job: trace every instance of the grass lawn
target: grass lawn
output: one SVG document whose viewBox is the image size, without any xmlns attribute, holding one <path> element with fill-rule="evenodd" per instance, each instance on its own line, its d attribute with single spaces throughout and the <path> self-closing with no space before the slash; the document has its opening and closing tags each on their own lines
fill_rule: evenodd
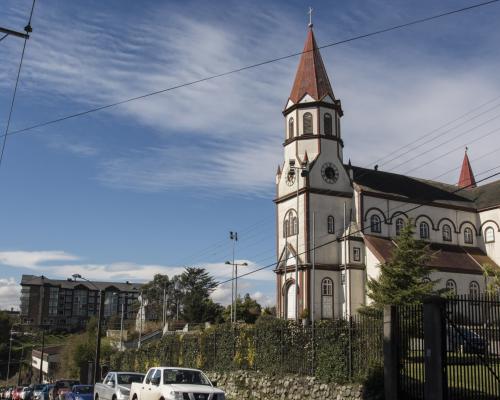
<svg viewBox="0 0 500 400">
<path fill-rule="evenodd" d="M 500 362 L 496 359 L 495 362 L 489 364 L 489 368 L 484 365 L 471 365 L 455 364 L 447 366 L 448 386 L 451 392 L 454 389 L 465 389 L 475 393 L 493 397 L 490 398 L 498 398 L 500 394 L 500 382 L 497 381 L 491 370 L 493 370 L 497 377 L 500 377 Z M 416 381 L 422 382 L 424 376 L 423 371 L 424 363 L 411 363 L 407 365 L 407 376 Z"/>
</svg>

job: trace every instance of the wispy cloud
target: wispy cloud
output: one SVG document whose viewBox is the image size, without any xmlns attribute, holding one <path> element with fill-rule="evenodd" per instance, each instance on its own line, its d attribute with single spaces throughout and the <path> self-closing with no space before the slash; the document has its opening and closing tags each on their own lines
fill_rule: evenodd
<svg viewBox="0 0 500 400">
<path fill-rule="evenodd" d="M 29 43 L 23 87 L 37 96 L 68 99 L 77 110 L 180 84 L 295 51 L 301 48 L 305 32 L 297 27 L 304 24 L 278 5 L 266 5 L 265 13 L 260 7 L 244 7 L 233 4 L 225 12 L 223 25 L 220 15 L 201 3 L 189 3 L 179 7 L 168 5 L 115 19 L 104 13 L 95 14 L 92 7 L 82 9 L 78 19 L 71 22 L 71 30 L 63 21 L 72 6 L 38 10 L 42 33 Z M 191 86 L 107 110 L 108 115 L 143 124 L 148 143 L 133 148 L 103 151 L 98 161 L 97 181 L 110 187 L 143 191 L 182 190 L 191 187 L 206 191 L 261 194 L 271 192 L 276 164 L 280 161 L 283 123 L 280 113 L 292 84 L 297 58 Z M 405 41 L 395 40 L 406 33 L 389 34 L 322 51 L 337 96 L 342 99 L 346 114 L 342 121 L 346 155 L 356 164 L 363 165 L 470 109 L 472 99 L 487 100 L 500 89 L 494 68 L 486 67 L 498 62 L 495 37 L 476 42 L 481 58 L 469 57 L 458 62 L 453 52 L 432 47 L 433 32 L 430 28 L 424 35 L 405 36 Z M 367 2 L 364 8 L 355 8 L 339 16 L 336 24 L 317 26 L 316 33 L 320 44 L 358 33 L 363 21 L 370 27 L 376 19 L 376 28 L 398 23 L 412 15 L 409 11 L 381 10 L 379 2 Z M 436 165 L 420 169 L 416 175 L 430 177 L 436 169 L 449 168 L 450 163 L 459 162 L 461 156 L 457 153 L 442 158 Z M 90 144 L 71 143 L 58 148 L 80 155 L 91 155 L 95 148 Z M 464 32 L 443 19 L 438 27 L 450 37 L 456 38 Z M 439 150 L 429 146 L 427 159 L 439 157 Z M 474 143 L 479 153 L 492 142 Z M 406 167 L 425 165 L 425 159 L 409 163 Z M 133 21 L 134 30 L 129 32 L 122 28 Z M 423 32 L 424 26 L 411 29 Z"/>
</svg>

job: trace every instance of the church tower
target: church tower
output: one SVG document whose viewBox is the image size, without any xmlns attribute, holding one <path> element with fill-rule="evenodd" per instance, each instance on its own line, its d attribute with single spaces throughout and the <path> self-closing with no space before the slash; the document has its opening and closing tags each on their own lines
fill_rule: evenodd
<svg viewBox="0 0 500 400">
<path fill-rule="evenodd" d="M 343 113 L 340 100 L 336 99 L 314 36 L 313 28 L 310 22 L 303 52 L 300 59 L 292 89 L 283 113 L 285 119 L 284 152 L 284 163 L 278 167 L 276 178 L 277 256 L 278 262 L 276 270 L 277 282 L 277 312 L 280 317 L 290 319 L 310 315 L 313 307 L 315 319 L 339 317 L 345 313 L 347 302 L 347 290 L 343 283 L 348 279 L 342 272 L 344 245 L 337 239 L 342 238 L 344 231 L 349 224 L 353 195 L 352 179 L 349 167 L 344 166 L 343 153 L 343 142 L 340 123 Z M 314 283 L 312 279 L 312 268 L 313 262 L 315 267 Z"/>
</svg>

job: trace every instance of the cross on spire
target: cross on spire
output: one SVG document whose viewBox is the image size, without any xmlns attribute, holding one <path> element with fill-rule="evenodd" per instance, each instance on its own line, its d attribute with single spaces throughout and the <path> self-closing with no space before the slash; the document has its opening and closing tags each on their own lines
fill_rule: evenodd
<svg viewBox="0 0 500 400">
<path fill-rule="evenodd" d="M 313 27 L 312 19 L 312 15 L 313 9 L 312 7 L 309 7 L 309 12 L 308 10 L 309 18 L 309 23 L 308 25 L 310 28 Z"/>
</svg>

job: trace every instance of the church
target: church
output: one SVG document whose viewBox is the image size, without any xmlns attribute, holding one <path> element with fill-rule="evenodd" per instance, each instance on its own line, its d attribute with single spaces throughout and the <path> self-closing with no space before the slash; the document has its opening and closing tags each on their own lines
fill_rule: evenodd
<svg viewBox="0 0 500 400">
<path fill-rule="evenodd" d="M 487 264 L 497 268 L 500 263 L 500 245 L 495 241 L 500 234 L 500 180 L 477 187 L 468 156 L 465 152 L 459 183 L 455 185 L 382 171 L 353 166 L 343 158 L 344 143 L 341 122 L 343 112 L 340 100 L 335 97 L 310 23 L 306 40 L 290 95 L 283 112 L 285 120 L 284 161 L 278 168 L 276 176 L 276 230 L 277 261 L 276 272 L 277 314 L 282 318 L 292 319 L 312 317 L 312 309 L 315 319 L 335 318 L 355 314 L 360 306 L 369 303 L 366 288 L 367 280 L 379 276 L 379 265 L 390 258 L 400 231 L 410 220 L 415 226 L 415 237 L 430 244 L 432 258 L 429 268 L 429 279 L 439 280 L 438 286 L 460 294 L 476 295 L 485 292 L 487 283 L 480 266 Z"/>
</svg>

